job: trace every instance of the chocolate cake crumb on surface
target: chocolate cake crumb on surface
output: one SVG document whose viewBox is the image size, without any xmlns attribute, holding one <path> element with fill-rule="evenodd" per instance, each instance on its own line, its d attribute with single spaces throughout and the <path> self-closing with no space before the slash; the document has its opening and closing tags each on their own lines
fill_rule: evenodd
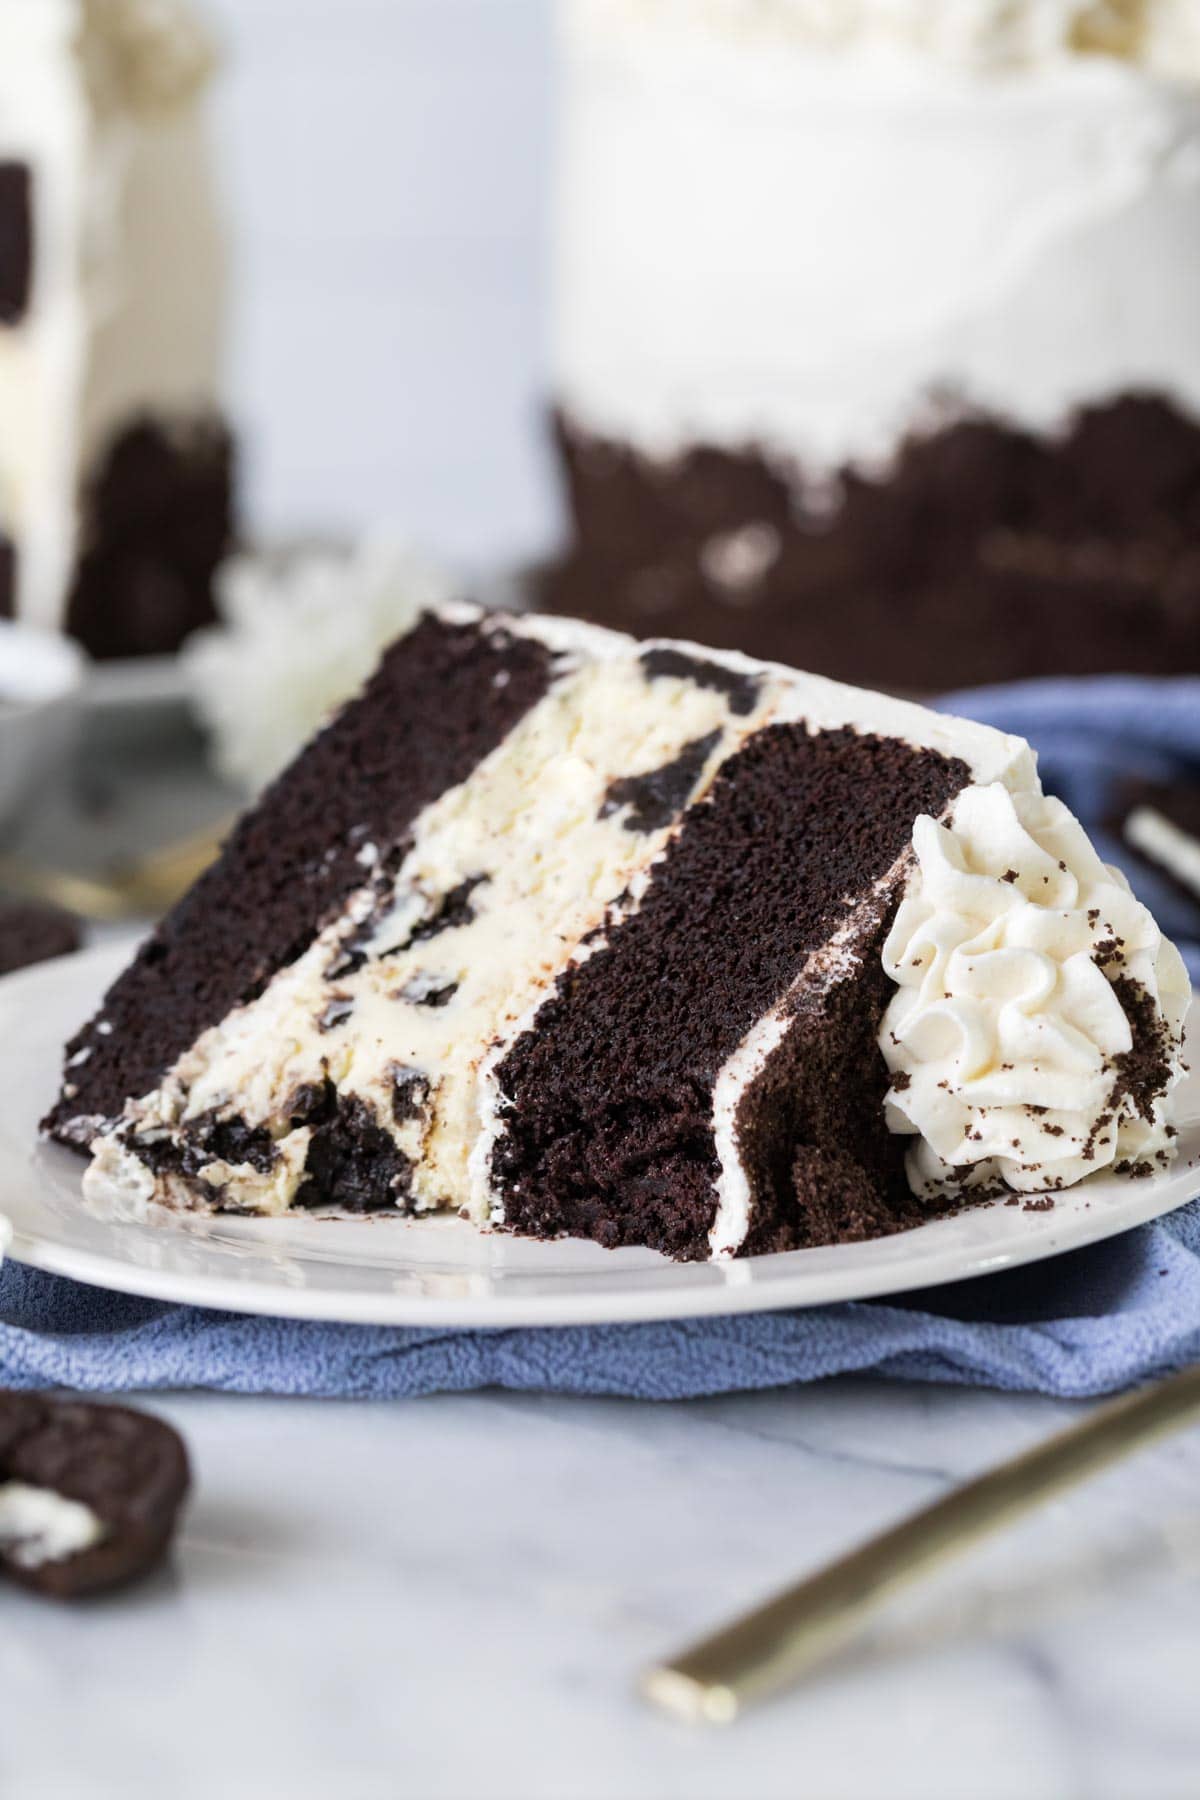
<svg viewBox="0 0 1200 1800">
<path fill-rule="evenodd" d="M 75 951 L 81 945 L 80 925 L 72 916 L 53 907 L 28 901 L 7 901 L 0 899 L 0 976 Z"/>
</svg>

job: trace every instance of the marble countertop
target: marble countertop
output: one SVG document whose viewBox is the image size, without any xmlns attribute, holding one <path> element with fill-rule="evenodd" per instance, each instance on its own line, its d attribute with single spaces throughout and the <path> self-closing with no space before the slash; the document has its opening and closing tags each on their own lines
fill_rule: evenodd
<svg viewBox="0 0 1200 1800">
<path fill-rule="evenodd" d="M 139 1590 L 73 1611 L 6 1590 L 0 1634 L 0 1790 L 7 1800 L 172 1796 L 172 1800 L 439 1797 L 455 1800 L 704 1800 L 704 1796 L 1054 1797 L 1194 1796 L 1200 1785 L 1200 1509 L 1200 1433 L 1176 1437 L 1072 1494 L 894 1604 L 865 1640 L 819 1677 L 725 1730 L 695 1729 L 657 1717 L 633 1693 L 634 1672 L 659 1653 L 1077 1415 L 1071 1405 L 974 1391 L 843 1380 L 800 1390 L 672 1405 L 479 1393 L 387 1405 L 178 1394 L 147 1399 L 188 1436 L 196 1489 L 172 1566 Z"/>
</svg>

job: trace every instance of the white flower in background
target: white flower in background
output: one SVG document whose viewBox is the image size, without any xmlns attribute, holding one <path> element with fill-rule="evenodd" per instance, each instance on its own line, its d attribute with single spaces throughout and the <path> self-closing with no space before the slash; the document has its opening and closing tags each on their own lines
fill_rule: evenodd
<svg viewBox="0 0 1200 1800">
<path fill-rule="evenodd" d="M 340 703 L 356 691 L 374 668 L 383 647 L 410 626 L 421 612 L 455 597 L 450 577 L 395 541 L 370 539 L 353 549 L 311 548 L 287 554 L 238 556 L 225 566 L 219 578 L 217 604 L 222 624 L 196 635 L 184 652 L 184 666 L 199 715 L 212 733 L 214 762 L 223 776 L 255 793 L 277 773 Z"/>
</svg>

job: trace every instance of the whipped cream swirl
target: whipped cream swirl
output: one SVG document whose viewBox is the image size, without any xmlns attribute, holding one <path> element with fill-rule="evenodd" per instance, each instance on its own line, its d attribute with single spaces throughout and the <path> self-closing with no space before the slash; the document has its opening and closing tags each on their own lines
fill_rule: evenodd
<svg viewBox="0 0 1200 1800">
<path fill-rule="evenodd" d="M 1061 1188 L 1100 1168 L 1167 1155 L 1171 1134 L 1166 1112 L 1167 1089 L 1179 1078 L 1183 1023 L 1190 991 L 1183 961 L 1118 871 L 1103 863 L 1067 807 L 1033 789 L 1014 793 L 999 782 L 962 791 L 946 824 L 923 815 L 914 827 L 915 866 L 882 953 L 885 969 L 898 987 L 881 1024 L 880 1045 L 894 1080 L 886 1100 L 889 1127 L 920 1138 L 906 1159 L 911 1187 L 928 1197 L 965 1186 L 1002 1184 L 1022 1193 Z"/>
</svg>

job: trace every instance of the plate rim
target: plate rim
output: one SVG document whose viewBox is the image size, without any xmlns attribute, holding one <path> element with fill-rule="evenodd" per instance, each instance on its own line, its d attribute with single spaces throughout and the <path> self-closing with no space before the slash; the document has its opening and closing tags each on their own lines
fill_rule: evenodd
<svg viewBox="0 0 1200 1800">
<path fill-rule="evenodd" d="M 465 1295 L 360 1290 L 147 1266 L 56 1238 L 49 1209 L 44 1230 L 32 1231 L 17 1218 L 5 1255 L 13 1262 L 119 1293 L 232 1313 L 352 1325 L 484 1328 L 645 1323 L 878 1300 L 1003 1272 L 1109 1239 L 1159 1218 L 1200 1195 L 1200 1125 L 1191 1155 L 1163 1175 L 1126 1183 L 1119 1209 L 1090 1205 L 1088 1184 L 1067 1191 L 1044 1213 L 1016 1209 L 1023 1226 L 1006 1241 L 982 1239 L 976 1249 L 955 1244 L 947 1226 L 1013 1209 L 998 1201 L 882 1239 L 715 1262 L 678 1264 L 644 1250 L 633 1287 L 613 1261 L 611 1275 L 584 1292 L 572 1291 L 565 1275 L 561 1292 L 505 1292 L 506 1278 L 463 1264 L 461 1276 L 481 1276 L 489 1291 Z M 0 978 L 0 1010 L 56 987 L 78 992 L 81 1021 L 130 954 L 131 944 L 107 942 Z M 478 1229 L 455 1219 L 417 1221 L 370 1218 L 338 1225 L 348 1231 L 459 1231 L 477 1243 Z M 72 1158 L 71 1151 L 40 1139 L 24 1146 L 26 1178 L 32 1191 L 39 1181 L 39 1158 Z M 19 1154 L 0 1092 L 0 1169 Z M 121 1231 L 183 1233 L 181 1225 L 120 1225 Z M 626 1256 L 575 1240 L 556 1240 L 607 1259 Z M 185 1235 L 202 1244 L 210 1235 L 203 1221 L 188 1221 Z M 1190 1193 L 1163 1200 L 1163 1190 L 1177 1188 L 1186 1172 Z M 235 1261 L 235 1243 L 218 1239 L 211 1248 Z M 498 1243 L 543 1247 L 496 1233 Z M 260 1220 L 247 1223 L 266 1234 L 277 1221 Z M 0 1216 L 14 1205 L 0 1188 Z M 292 1216 L 286 1222 L 292 1232 L 306 1223 Z M 1193 1022 L 1200 1028 L 1199 1000 L 1193 1002 Z"/>
<path fill-rule="evenodd" d="M 99 711 L 190 706 L 191 692 L 180 652 L 132 657 L 92 660 L 87 664 L 80 692 L 85 709 Z"/>
</svg>

